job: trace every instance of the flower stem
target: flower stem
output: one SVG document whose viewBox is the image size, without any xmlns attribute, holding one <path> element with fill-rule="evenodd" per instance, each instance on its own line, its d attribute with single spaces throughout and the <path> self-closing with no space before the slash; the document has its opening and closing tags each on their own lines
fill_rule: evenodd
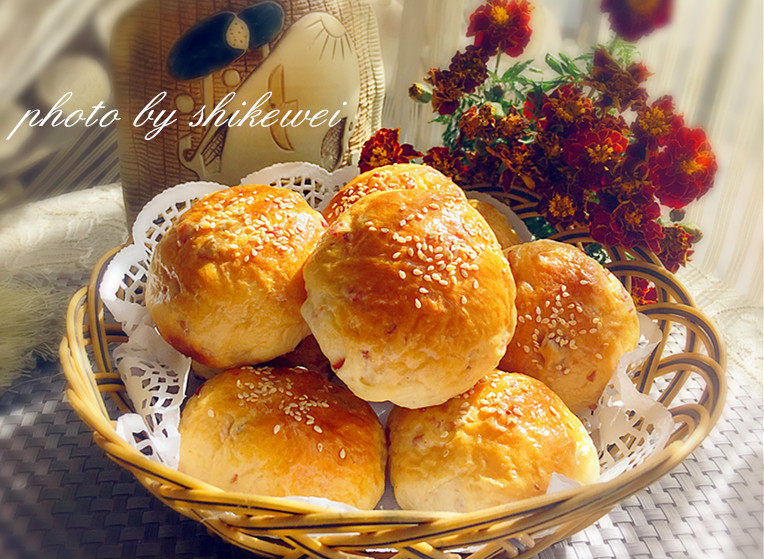
<svg viewBox="0 0 764 559">
<path fill-rule="evenodd" d="M 498 75 L 499 65 L 501 58 L 502 53 L 500 50 L 496 56 L 496 58 L 494 71 L 494 75 L 495 73 L 498 80 Z"/>
</svg>

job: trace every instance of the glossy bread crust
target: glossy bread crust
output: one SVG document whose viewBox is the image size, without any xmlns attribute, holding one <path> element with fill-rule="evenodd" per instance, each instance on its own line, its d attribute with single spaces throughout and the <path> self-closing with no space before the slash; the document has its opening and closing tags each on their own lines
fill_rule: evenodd
<svg viewBox="0 0 764 559">
<path fill-rule="evenodd" d="M 485 220 L 461 196 L 423 190 L 398 190 L 370 194 L 354 204 L 329 229 L 305 265 L 304 275 L 308 297 L 302 312 L 320 346 L 340 378 L 360 397 L 369 401 L 391 401 L 404 407 L 421 407 L 440 403 L 466 390 L 497 365 L 515 328 L 515 288 L 509 266 Z"/>
<path fill-rule="evenodd" d="M 325 380 L 321 375 L 304 369 L 276 369 L 268 367 L 247 367 L 221 373 L 205 383 L 197 394 L 188 400 L 180 424 L 181 442 L 179 470 L 225 490 L 271 496 L 314 496 L 345 503 L 363 509 L 373 509 L 383 494 L 385 482 L 386 447 L 383 429 L 369 405 L 356 397 L 348 390 Z"/>
<path fill-rule="evenodd" d="M 362 174 L 351 181 L 334 196 L 322 213 L 330 225 L 336 221 L 340 215 L 356 202 L 369 194 L 393 190 L 400 190 L 419 189 L 437 191 L 443 191 L 456 195 L 464 196 L 463 192 L 452 180 L 433 168 L 425 165 L 415 164 L 394 164 L 373 169 Z"/>
<path fill-rule="evenodd" d="M 397 502 L 405 509 L 469 512 L 543 494 L 554 472 L 584 484 L 596 481 L 600 473 L 597 451 L 581 422 L 547 386 L 526 375 L 495 371 L 480 381 L 471 390 L 440 405 L 417 410 L 394 409 L 388 421 L 390 474 Z"/>
<path fill-rule="evenodd" d="M 218 369 L 267 361 L 292 350 L 310 332 L 298 311 L 306 298 L 301 268 L 325 230 L 325 220 L 296 193 L 286 189 L 252 185 L 235 187 L 211 194 L 198 201 L 172 225 L 156 247 L 146 286 L 146 304 L 161 335 L 176 349 L 204 365 Z"/>
<path fill-rule="evenodd" d="M 522 372 L 540 380 L 557 393 L 573 412 L 579 414 L 596 405 L 622 354 L 634 349 L 639 338 L 639 323 L 633 300 L 615 276 L 575 246 L 548 240 L 543 240 L 510 247 L 508 257 L 516 281 L 518 324 L 500 367 L 505 370 Z"/>
</svg>

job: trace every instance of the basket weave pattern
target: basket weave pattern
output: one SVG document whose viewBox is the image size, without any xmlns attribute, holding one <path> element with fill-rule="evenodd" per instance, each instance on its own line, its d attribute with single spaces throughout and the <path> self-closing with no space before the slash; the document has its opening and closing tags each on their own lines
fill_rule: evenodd
<svg viewBox="0 0 764 559">
<path fill-rule="evenodd" d="M 652 395 L 670 410 L 676 426 L 667 446 L 640 465 L 610 481 L 542 496 L 468 514 L 416 511 L 375 511 L 339 512 L 279 498 L 226 492 L 148 459 L 121 439 L 114 430 L 116 416 L 133 410 L 109 352 L 113 345 L 127 340 L 121 326 L 107 315 L 99 298 L 99 282 L 104 269 L 117 250 L 105 255 L 94 270 L 90 285 L 74 295 L 67 314 L 67 333 L 61 344 L 60 357 L 68 381 L 67 398 L 83 421 L 94 431 L 94 440 L 114 462 L 130 471 L 149 491 L 168 506 L 206 526 L 209 531 L 238 546 L 265 556 L 298 558 L 305 556 L 336 559 L 353 557 L 442 558 L 454 556 L 454 550 L 473 559 L 481 559 L 498 555 L 528 557 L 590 525 L 623 499 L 639 491 L 669 471 L 698 446 L 712 428 L 721 413 L 726 392 L 724 347 L 712 324 L 695 307 L 689 294 L 649 250 L 606 247 L 611 261 L 606 266 L 628 287 L 633 277 L 645 278 L 657 286 L 658 302 L 638 309 L 658 323 L 664 338 L 633 379 L 639 391 Z M 505 193 L 490 192 L 512 208 L 522 218 L 535 217 L 538 201 L 534 194 L 520 189 Z M 558 232 L 551 238 L 580 246 L 592 241 L 585 227 Z"/>
</svg>

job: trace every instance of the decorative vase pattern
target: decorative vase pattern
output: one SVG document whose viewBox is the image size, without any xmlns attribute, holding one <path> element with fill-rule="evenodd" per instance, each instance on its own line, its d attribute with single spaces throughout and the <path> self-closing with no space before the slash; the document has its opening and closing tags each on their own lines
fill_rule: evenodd
<svg viewBox="0 0 764 559">
<path fill-rule="evenodd" d="M 120 20 L 115 29 L 111 55 L 117 105 L 122 119 L 119 124 L 120 166 L 127 214 L 130 223 L 144 204 L 163 189 L 186 181 L 206 180 L 233 185 L 249 173 L 277 162 L 310 161 L 331 171 L 348 163 L 369 135 L 380 126 L 384 81 L 376 24 L 371 8 L 361 0 L 163 0 L 143 0 Z M 297 126 L 227 126 L 228 118 L 240 117 L 267 92 L 273 94 L 261 108 L 264 114 L 276 108 L 292 117 L 327 110 L 333 125 L 309 126 L 307 121 Z M 168 94 L 153 110 L 175 111 L 176 120 L 150 141 L 145 139 L 147 128 L 134 126 L 134 119 L 155 96 L 165 90 Z M 190 126 L 198 121 L 198 110 L 204 106 L 206 116 L 232 91 L 236 95 L 224 109 L 227 117 L 223 125 Z"/>
</svg>

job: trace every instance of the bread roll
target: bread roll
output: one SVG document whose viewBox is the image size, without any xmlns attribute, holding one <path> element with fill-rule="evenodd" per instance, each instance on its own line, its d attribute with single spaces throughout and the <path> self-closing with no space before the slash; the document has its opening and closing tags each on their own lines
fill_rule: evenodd
<svg viewBox="0 0 764 559">
<path fill-rule="evenodd" d="M 440 403 L 470 388 L 480 378 L 495 368 L 515 327 L 514 284 L 508 263 L 485 220 L 461 196 L 423 190 L 400 190 L 372 193 L 351 206 L 329 229 L 304 267 L 307 297 L 302 313 L 335 372 L 357 396 L 369 401 L 391 401 L 403 407 L 422 407 Z"/>
<path fill-rule="evenodd" d="M 388 424 L 391 479 L 397 502 L 405 509 L 469 512 L 543 494 L 546 490 L 552 474 L 557 473 L 584 484 L 596 481 L 599 475 L 598 454 L 588 434 L 579 420 L 550 389 L 540 382 L 525 375 L 495 371 L 480 381 L 471 390 L 438 406 L 417 410 L 393 409 Z"/>
<path fill-rule="evenodd" d="M 347 389 L 330 383 L 318 374 L 302 369 L 282 369 L 245 367 L 221 373 L 204 384 L 197 395 L 188 400 L 180 422 L 181 441 L 179 470 L 225 490 L 269 496 L 309 496 L 325 498 L 370 510 L 377 504 L 384 490 L 386 455 L 384 432 L 376 416 L 368 404 L 358 399 Z"/>
<path fill-rule="evenodd" d="M 422 189 L 436 191 L 445 191 L 456 195 L 465 196 L 463 192 L 452 180 L 433 168 L 425 165 L 415 164 L 394 164 L 373 169 L 362 174 L 351 181 L 334 196 L 322 213 L 330 225 L 346 210 L 356 202 L 370 193 L 394 190 Z"/>
<path fill-rule="evenodd" d="M 219 369 L 267 361 L 292 350 L 310 332 L 298 311 L 306 298 L 301 267 L 325 230 L 324 219 L 296 193 L 286 189 L 263 186 L 239 186 L 211 194 L 198 201 L 170 227 L 155 249 L 146 286 L 146 304 L 162 336 L 179 351 L 206 366 Z"/>
<path fill-rule="evenodd" d="M 540 380 L 556 392 L 574 413 L 579 414 L 596 405 L 622 354 L 634 349 L 639 338 L 638 318 L 632 298 L 615 276 L 575 246 L 548 240 L 512 246 L 507 253 L 518 288 L 516 303 L 519 318 L 516 331 L 501 362 L 501 368 L 525 373 Z"/>
<path fill-rule="evenodd" d="M 502 249 L 506 249 L 521 242 L 519 235 L 514 230 L 505 216 L 491 204 L 480 200 L 470 199 L 469 202 L 481 215 L 486 221 L 495 235 Z"/>
</svg>

